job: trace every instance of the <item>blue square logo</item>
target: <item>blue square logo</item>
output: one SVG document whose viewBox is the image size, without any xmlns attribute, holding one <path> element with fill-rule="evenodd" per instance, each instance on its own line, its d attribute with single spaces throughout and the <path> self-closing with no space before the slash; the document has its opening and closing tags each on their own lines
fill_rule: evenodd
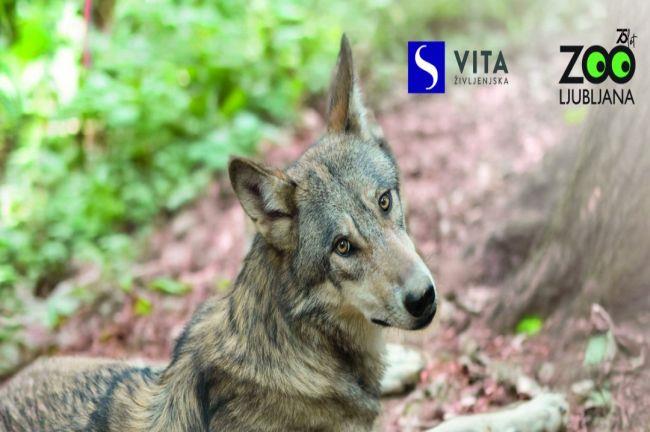
<svg viewBox="0 0 650 432">
<path fill-rule="evenodd" d="M 445 41 L 408 41 L 408 93 L 445 93 Z"/>
</svg>

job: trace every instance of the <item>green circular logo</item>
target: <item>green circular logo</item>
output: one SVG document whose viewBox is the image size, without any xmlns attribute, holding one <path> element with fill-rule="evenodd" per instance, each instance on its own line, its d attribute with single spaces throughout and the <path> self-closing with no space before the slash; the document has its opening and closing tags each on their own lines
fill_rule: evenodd
<svg viewBox="0 0 650 432">
<path fill-rule="evenodd" d="M 623 84 L 631 80 L 635 72 L 636 66 L 635 55 L 629 47 L 622 45 L 617 45 L 609 52 L 608 69 L 608 74 L 614 83 Z"/>
<path fill-rule="evenodd" d="M 607 78 L 609 74 L 609 54 L 604 47 L 597 45 L 593 45 L 586 50 L 582 59 L 582 71 L 585 79 L 594 84 L 598 84 L 604 82 Z"/>
<path fill-rule="evenodd" d="M 606 57 L 601 52 L 597 51 L 593 51 L 588 55 L 587 60 L 587 71 L 589 76 L 593 78 L 598 79 L 605 74 L 606 68 Z"/>
<path fill-rule="evenodd" d="M 622 79 L 626 77 L 630 73 L 632 61 L 628 53 L 624 52 L 618 52 L 613 55 L 611 60 L 612 64 L 612 71 L 615 76 Z"/>
</svg>

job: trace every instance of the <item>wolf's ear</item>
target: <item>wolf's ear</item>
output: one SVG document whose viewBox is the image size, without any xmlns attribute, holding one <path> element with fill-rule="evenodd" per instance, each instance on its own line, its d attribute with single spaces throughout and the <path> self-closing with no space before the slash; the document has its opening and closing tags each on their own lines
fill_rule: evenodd
<svg viewBox="0 0 650 432">
<path fill-rule="evenodd" d="M 285 176 L 281 171 L 272 169 L 248 159 L 235 157 L 230 159 L 228 168 L 230 180 L 234 190 L 244 210 L 254 223 L 258 231 L 272 246 L 282 250 L 289 250 L 294 243 L 293 220 L 295 213 L 294 193 L 295 189 L 295 183 Z"/>
<path fill-rule="evenodd" d="M 356 82 L 356 78 L 354 69 L 351 49 L 347 36 L 343 34 L 341 40 L 340 49 L 329 92 L 329 99 L 327 115 L 327 131 L 333 133 L 350 132 L 366 135 L 370 132 L 366 125 L 366 110 L 363 104 L 360 91 Z"/>
</svg>

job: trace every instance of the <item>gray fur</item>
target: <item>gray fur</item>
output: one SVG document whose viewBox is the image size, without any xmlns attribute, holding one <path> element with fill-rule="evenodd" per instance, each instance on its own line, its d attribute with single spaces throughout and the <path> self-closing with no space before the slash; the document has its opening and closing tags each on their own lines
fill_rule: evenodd
<svg viewBox="0 0 650 432">
<path fill-rule="evenodd" d="M 58 358 L 40 361 L 14 378 L 0 393 L 0 429 L 8 431 L 111 431 L 120 432 L 207 431 L 370 431 L 378 414 L 383 345 L 380 328 L 386 325 L 408 329 L 422 328 L 432 320 L 436 302 L 428 296 L 422 316 L 410 316 L 403 304 L 407 295 L 418 297 L 434 284 L 406 231 L 398 169 L 389 147 L 368 123 L 355 80 L 350 47 L 344 36 L 330 96 L 327 133 L 286 170 L 276 170 L 244 158 L 233 158 L 228 166 L 232 185 L 244 209 L 256 226 L 257 234 L 231 292 L 223 298 L 211 298 L 197 310 L 179 338 L 168 367 L 158 369 L 102 359 Z M 336 253 L 337 239 L 349 241 L 354 247 L 345 257 Z M 377 204 L 382 196 L 393 204 L 382 210 Z"/>
</svg>

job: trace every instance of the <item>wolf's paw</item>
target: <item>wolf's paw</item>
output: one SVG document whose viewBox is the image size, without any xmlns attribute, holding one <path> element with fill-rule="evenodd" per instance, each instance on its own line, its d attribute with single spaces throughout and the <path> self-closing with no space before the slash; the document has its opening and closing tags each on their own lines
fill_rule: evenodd
<svg viewBox="0 0 650 432">
<path fill-rule="evenodd" d="M 418 351 L 396 344 L 387 344 L 384 359 L 386 369 L 381 382 L 381 389 L 382 395 L 394 395 L 403 393 L 418 382 L 420 372 L 424 367 L 425 363 L 423 355 Z"/>
</svg>

